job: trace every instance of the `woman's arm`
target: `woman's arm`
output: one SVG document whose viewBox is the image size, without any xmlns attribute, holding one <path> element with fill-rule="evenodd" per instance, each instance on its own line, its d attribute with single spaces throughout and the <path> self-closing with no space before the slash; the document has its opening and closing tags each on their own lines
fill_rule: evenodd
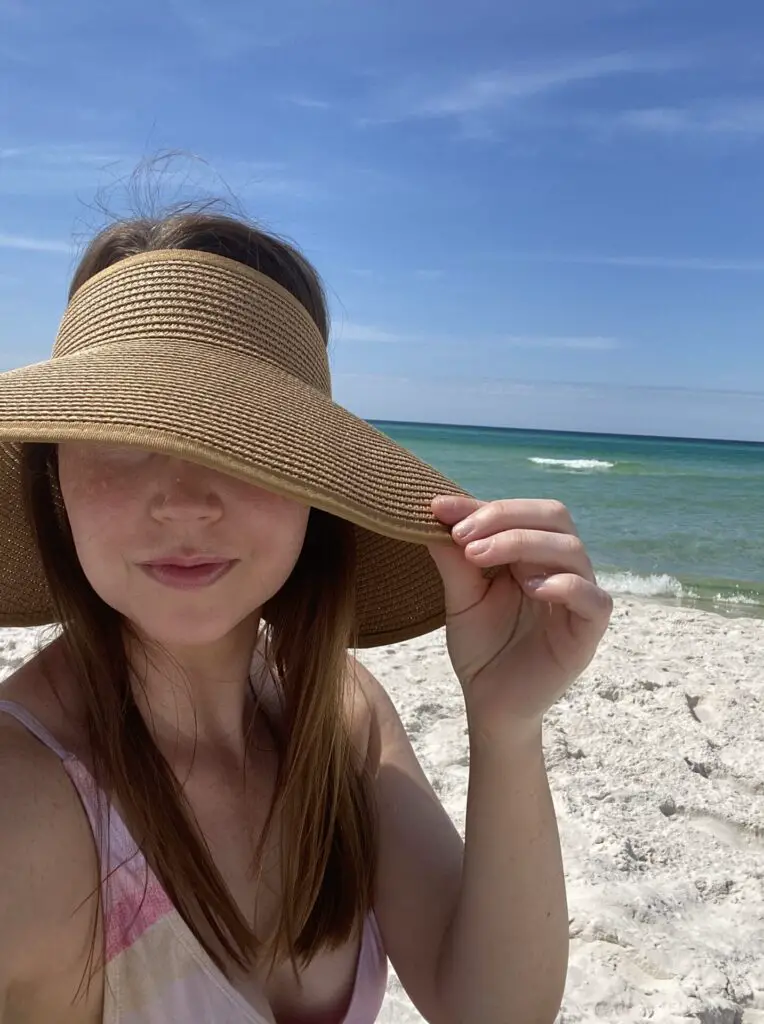
<svg viewBox="0 0 764 1024">
<path fill-rule="evenodd" d="M 380 756 L 376 787 L 379 814 L 380 842 L 376 911 L 390 960 L 415 1006 L 430 1024 L 518 1023 L 552 1022 L 559 1008 L 566 973 L 568 933 L 564 883 L 557 830 L 542 757 L 541 742 L 499 752 L 473 742 L 466 824 L 466 848 L 427 780 L 389 697 L 365 667 L 357 665 L 356 673 L 371 703 Z"/>
<path fill-rule="evenodd" d="M 87 994 L 77 994 L 86 967 L 94 930 L 99 878 L 97 855 L 87 820 L 77 796 L 58 759 L 5 715 L 0 716 L 0 1020 L 55 1020 L 61 1024 L 84 1024 L 100 1019 L 101 994 L 100 975 Z M 99 951 L 96 945 L 96 965 L 99 961 Z"/>
<path fill-rule="evenodd" d="M 471 756 L 464 853 L 449 831 L 394 713 L 377 692 L 380 739 L 379 797 L 382 826 L 380 877 L 381 914 L 391 957 L 413 999 L 432 1024 L 552 1024 L 562 999 L 568 956 L 567 910 L 559 841 L 542 752 L 542 721 L 546 712 L 590 662 L 609 623 L 613 600 L 597 585 L 591 563 L 567 509 L 556 501 L 503 500 L 485 503 L 465 496 L 446 496 L 433 501 L 433 512 L 451 530 L 452 544 L 433 543 L 429 549 L 444 584 L 447 651 L 465 698 Z"/>
<path fill-rule="evenodd" d="M 569 941 L 565 880 L 555 813 L 549 789 L 540 734 L 525 745 L 499 747 L 472 740 L 464 867 L 456 911 L 442 947 L 438 979 L 442 993 L 455 1011 L 455 1020 L 528 1024 L 552 1024 L 560 1008 L 566 979 Z"/>
</svg>

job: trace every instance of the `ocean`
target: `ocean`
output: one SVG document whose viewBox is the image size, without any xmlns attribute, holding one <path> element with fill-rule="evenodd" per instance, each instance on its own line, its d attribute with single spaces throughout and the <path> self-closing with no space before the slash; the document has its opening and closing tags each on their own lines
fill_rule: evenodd
<svg viewBox="0 0 764 1024">
<path fill-rule="evenodd" d="M 427 424 L 376 422 L 375 426 L 483 500 L 505 497 L 558 498 L 569 507 L 590 553 L 601 584 L 613 594 L 656 598 L 674 604 L 705 608 L 728 615 L 764 617 L 764 444 L 720 441 L 567 433 Z"/>
</svg>

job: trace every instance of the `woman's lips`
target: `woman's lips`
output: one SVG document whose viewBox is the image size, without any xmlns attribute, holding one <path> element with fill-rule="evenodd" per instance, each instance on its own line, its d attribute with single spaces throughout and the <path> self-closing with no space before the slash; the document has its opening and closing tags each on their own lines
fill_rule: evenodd
<svg viewBox="0 0 764 1024">
<path fill-rule="evenodd" d="M 139 566 L 151 578 L 163 585 L 171 588 L 184 590 L 204 588 L 212 585 L 228 573 L 235 563 L 231 561 L 218 561 L 191 565 L 184 565 L 177 563 L 164 562 L 146 563 Z"/>
</svg>

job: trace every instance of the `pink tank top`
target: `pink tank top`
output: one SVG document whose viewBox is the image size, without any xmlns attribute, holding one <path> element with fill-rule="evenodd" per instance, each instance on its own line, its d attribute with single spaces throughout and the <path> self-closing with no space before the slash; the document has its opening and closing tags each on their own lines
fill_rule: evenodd
<svg viewBox="0 0 764 1024">
<path fill-rule="evenodd" d="M 103 1024 L 263 1024 L 270 1024 L 229 982 L 200 944 L 170 900 L 120 818 L 84 764 L 63 748 L 47 729 L 21 704 L 0 700 L 0 712 L 9 713 L 58 756 L 77 791 L 97 841 L 99 834 L 103 837 L 99 853 L 104 912 L 105 978 Z M 371 912 L 365 922 L 351 1002 L 341 1024 L 372 1024 L 377 1018 L 383 1002 L 387 978 L 387 960 L 375 917 Z"/>
</svg>

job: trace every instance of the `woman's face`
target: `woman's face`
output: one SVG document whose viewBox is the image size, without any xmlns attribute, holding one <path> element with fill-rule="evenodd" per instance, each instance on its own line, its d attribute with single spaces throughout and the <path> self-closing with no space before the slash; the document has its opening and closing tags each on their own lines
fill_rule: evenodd
<svg viewBox="0 0 764 1024">
<path fill-rule="evenodd" d="M 58 448 L 60 485 L 79 560 L 92 588 L 107 603 L 131 621 L 141 633 L 166 646 L 194 646 L 218 642 L 247 620 L 256 618 L 263 604 L 281 589 L 295 565 L 303 545 L 310 508 L 215 471 L 165 455 L 148 453 L 129 448 L 87 443 L 63 443 Z"/>
</svg>

